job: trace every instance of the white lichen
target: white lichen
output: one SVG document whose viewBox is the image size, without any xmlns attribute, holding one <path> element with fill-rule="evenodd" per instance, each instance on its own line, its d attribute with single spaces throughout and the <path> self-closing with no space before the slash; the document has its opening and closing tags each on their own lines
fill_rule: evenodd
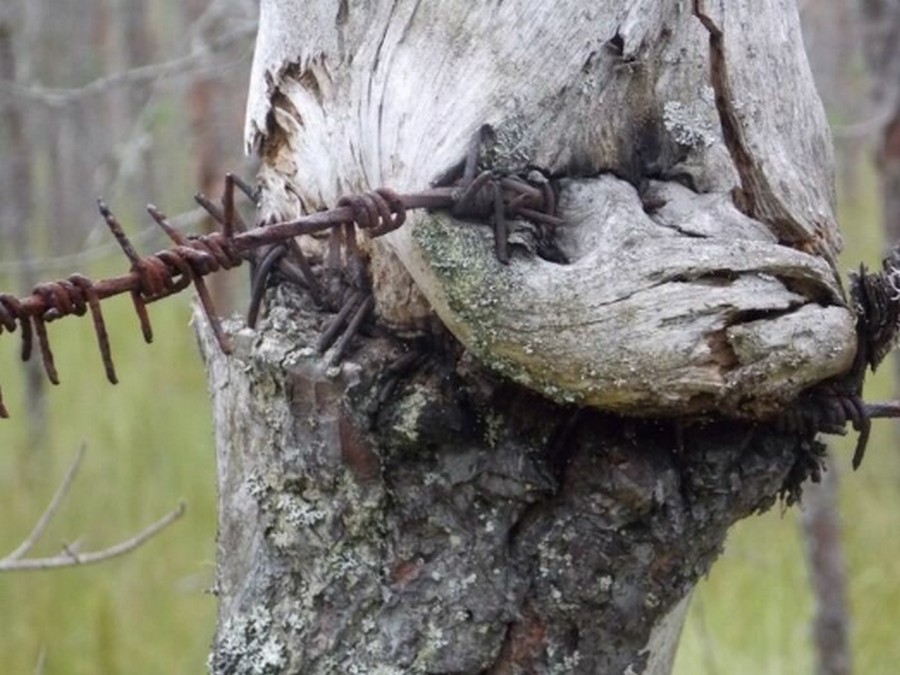
<svg viewBox="0 0 900 675">
<path fill-rule="evenodd" d="M 709 148 L 719 139 L 714 122 L 713 91 L 708 87 L 704 87 L 701 91 L 701 96 L 694 101 L 688 104 L 673 100 L 667 101 L 663 107 L 663 123 L 675 141 L 681 145 L 689 147 Z"/>
<path fill-rule="evenodd" d="M 286 664 L 286 646 L 271 632 L 273 621 L 268 609 L 257 605 L 248 615 L 229 618 L 219 631 L 216 649 L 208 661 L 208 668 L 212 673 L 224 671 L 249 675 L 274 675 L 282 672 Z"/>
</svg>

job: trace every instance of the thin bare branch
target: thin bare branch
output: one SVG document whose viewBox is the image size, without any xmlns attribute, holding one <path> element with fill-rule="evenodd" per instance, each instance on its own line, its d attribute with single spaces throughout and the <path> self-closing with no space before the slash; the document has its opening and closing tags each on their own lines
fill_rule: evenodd
<svg viewBox="0 0 900 675">
<path fill-rule="evenodd" d="M 884 102 L 865 119 L 847 123 L 836 123 L 831 125 L 832 135 L 836 138 L 861 138 L 874 136 L 883 132 L 886 126 L 891 121 L 898 102 L 892 99 Z"/>
<path fill-rule="evenodd" d="M 84 553 L 78 553 L 70 546 L 63 545 L 63 553 L 53 557 L 13 560 L 6 559 L 0 560 L 0 572 L 29 571 L 46 570 L 88 565 L 103 562 L 126 554 L 138 548 L 181 517 L 187 508 L 182 501 L 178 507 L 134 536 L 126 540 L 102 550 Z"/>
<path fill-rule="evenodd" d="M 41 675 L 45 672 L 46 660 L 46 647 L 42 646 L 38 656 L 34 671 L 34 675 Z"/>
<path fill-rule="evenodd" d="M 86 448 L 82 444 L 49 504 L 27 537 L 15 550 L 0 560 L 0 572 L 53 569 L 99 563 L 125 554 L 139 547 L 182 516 L 185 511 L 185 503 L 180 503 L 178 507 L 131 538 L 100 551 L 80 553 L 78 540 L 71 544 L 63 543 L 61 554 L 52 557 L 38 558 L 26 558 L 43 534 L 69 492 L 82 462 Z"/>
<path fill-rule="evenodd" d="M 32 270 L 38 275 L 45 275 L 88 265 L 120 253 L 120 249 L 114 240 L 76 253 L 49 258 L 35 258 L 0 261 L 0 274 L 19 274 L 23 268 Z M 172 216 L 168 219 L 171 225 L 181 231 L 188 231 L 196 228 L 209 217 L 207 212 L 201 207 Z M 136 246 L 145 245 L 162 237 L 159 227 L 155 224 L 143 229 L 129 238 Z"/>
<path fill-rule="evenodd" d="M 233 45 L 251 38 L 256 32 L 256 22 L 248 22 L 239 28 L 226 34 L 207 44 L 202 44 L 188 54 L 166 61 L 143 66 L 101 77 L 81 87 L 75 88 L 55 88 L 38 85 L 27 85 L 7 80 L 0 81 L 0 91 L 27 99 L 30 103 L 39 103 L 50 106 L 60 106 L 91 96 L 102 94 L 119 87 L 152 82 L 166 77 L 192 75 L 199 73 L 220 71 L 229 65 L 215 59 L 215 55 Z M 242 55 L 236 62 L 242 62 L 246 55 Z"/>
<path fill-rule="evenodd" d="M 29 553 L 46 529 L 70 489 L 84 456 L 86 447 L 82 442 L 74 459 L 70 465 L 63 480 L 57 489 L 51 501 L 35 525 L 31 532 L 16 549 L 0 561 L 0 565 L 14 563 Z"/>
</svg>

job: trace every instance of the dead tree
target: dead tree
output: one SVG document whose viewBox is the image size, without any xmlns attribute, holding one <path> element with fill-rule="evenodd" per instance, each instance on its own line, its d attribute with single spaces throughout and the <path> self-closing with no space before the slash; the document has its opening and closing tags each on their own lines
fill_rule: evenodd
<svg viewBox="0 0 900 675">
<path fill-rule="evenodd" d="M 253 329 L 232 325 L 234 353 L 224 357 L 201 330 L 215 408 L 219 483 L 219 620 L 211 661 L 214 673 L 669 673 L 690 591 L 719 554 L 728 528 L 818 472 L 821 450 L 812 433 L 797 433 L 772 421 L 809 388 L 852 370 L 857 353 L 856 322 L 833 265 L 841 244 L 835 221 L 830 137 L 807 66 L 793 0 L 635 0 L 490 3 L 263 1 L 248 108 L 247 143 L 262 158 L 260 221 L 280 221 L 339 205 L 341 198 L 386 186 L 405 193 L 439 182 L 471 193 L 465 209 L 409 214 L 405 225 L 379 239 L 352 236 L 353 226 L 335 230 L 329 247 L 310 237 L 301 242 L 325 284 L 320 296 L 272 277 L 266 317 Z M 534 198 L 543 208 L 530 214 L 510 206 Z M 363 222 L 368 198 L 355 202 Z M 343 245 L 344 272 L 334 265 Z"/>
</svg>

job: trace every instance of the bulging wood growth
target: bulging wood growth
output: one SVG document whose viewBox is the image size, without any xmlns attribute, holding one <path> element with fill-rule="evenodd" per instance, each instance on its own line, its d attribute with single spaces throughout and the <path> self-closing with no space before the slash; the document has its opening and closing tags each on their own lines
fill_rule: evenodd
<svg viewBox="0 0 900 675">
<path fill-rule="evenodd" d="M 572 0 L 559 3 L 516 2 L 481 5 L 409 2 L 352 4 L 272 2 L 264 7 L 248 112 L 248 144 L 267 158 L 261 176 L 267 195 L 263 215 L 281 219 L 334 204 L 340 196 L 387 185 L 401 191 L 421 189 L 462 158 L 473 134 L 485 123 L 494 130 L 486 165 L 497 170 L 522 173 L 534 168 L 559 179 L 560 213 L 568 222 L 558 235 L 566 262 L 548 261 L 517 245 L 507 268 L 494 261 L 489 232 L 444 215 L 422 215 L 372 248 L 378 312 L 387 323 L 408 329 L 432 309 L 473 354 L 506 376 L 557 400 L 646 415 L 710 411 L 748 417 L 773 411 L 811 384 L 848 369 L 855 351 L 854 325 L 833 266 L 840 242 L 834 219 L 830 138 L 804 55 L 792 1 L 709 3 L 679 1 L 590 3 Z"/>
<path fill-rule="evenodd" d="M 728 528 L 739 519 L 770 507 L 779 493 L 817 466 L 821 445 L 745 423 L 725 422 L 692 425 L 632 419 L 552 403 L 521 386 L 505 382 L 452 347 L 431 351 L 427 365 L 400 377 L 390 369 L 407 347 L 395 338 L 363 338 L 352 364 L 332 370 L 310 347 L 327 322 L 310 301 L 287 287 L 276 291 L 277 304 L 257 333 L 246 328 L 234 334 L 235 354 L 225 358 L 207 332 L 204 346 L 215 405 L 219 487 L 219 623 L 211 661 L 213 673 L 506 674 L 518 673 L 661 674 L 670 672 L 690 591 L 719 554 Z"/>
</svg>

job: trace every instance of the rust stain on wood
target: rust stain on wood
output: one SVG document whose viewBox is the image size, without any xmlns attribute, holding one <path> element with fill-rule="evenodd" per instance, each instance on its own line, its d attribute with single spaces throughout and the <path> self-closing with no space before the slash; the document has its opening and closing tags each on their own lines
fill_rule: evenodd
<svg viewBox="0 0 900 675">
<path fill-rule="evenodd" d="M 342 412 L 338 421 L 338 427 L 342 460 L 352 472 L 357 481 L 363 484 L 368 484 L 377 480 L 381 474 L 380 459 L 369 442 L 365 438 L 350 418 Z"/>
</svg>

